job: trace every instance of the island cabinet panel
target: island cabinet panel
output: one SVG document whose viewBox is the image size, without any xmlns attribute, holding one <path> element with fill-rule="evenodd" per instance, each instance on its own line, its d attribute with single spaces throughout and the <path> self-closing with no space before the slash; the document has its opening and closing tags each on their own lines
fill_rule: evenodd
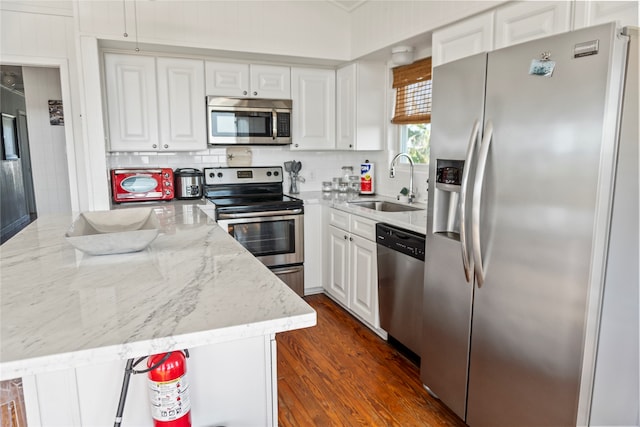
<svg viewBox="0 0 640 427">
<path fill-rule="evenodd" d="M 188 349 L 191 355 L 187 360 L 187 374 L 191 395 L 191 418 L 193 426 L 214 425 L 239 425 L 272 426 L 277 423 L 277 386 L 275 340 L 273 335 L 266 335 Z M 126 362 L 122 360 L 61 371 L 39 374 L 25 382 L 25 397 L 29 426 L 106 426 L 113 425 L 118 404 Z M 131 376 L 122 422 L 122 426 L 153 426 L 149 404 L 146 374 Z M 146 367 L 143 361 L 137 369 Z"/>
</svg>

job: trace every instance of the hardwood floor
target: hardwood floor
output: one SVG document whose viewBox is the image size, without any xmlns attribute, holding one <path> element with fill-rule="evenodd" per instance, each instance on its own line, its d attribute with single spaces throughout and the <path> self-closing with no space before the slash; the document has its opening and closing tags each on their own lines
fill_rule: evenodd
<svg viewBox="0 0 640 427">
<path fill-rule="evenodd" d="M 323 426 L 466 426 L 451 411 L 425 391 L 420 380 L 419 369 L 404 356 L 324 295 L 315 295 L 304 298 L 318 313 L 318 321 L 315 327 L 277 334 L 279 427 Z"/>
</svg>

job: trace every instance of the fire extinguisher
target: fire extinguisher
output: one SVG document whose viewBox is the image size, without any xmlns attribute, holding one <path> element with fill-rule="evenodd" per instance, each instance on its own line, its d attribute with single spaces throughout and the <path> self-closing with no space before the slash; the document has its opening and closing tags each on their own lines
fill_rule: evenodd
<svg viewBox="0 0 640 427">
<path fill-rule="evenodd" d="M 189 387 L 186 376 L 186 354 L 180 351 L 153 355 L 147 359 L 148 375 L 148 385 L 152 416 L 154 420 L 154 427 L 191 427 L 190 410 L 190 400 Z"/>
<path fill-rule="evenodd" d="M 127 363 L 118 407 L 115 420 L 114 427 L 119 427 L 122 421 L 128 386 L 131 374 L 148 373 L 148 388 L 152 415 L 155 427 L 191 427 L 190 406 L 190 395 L 189 386 L 186 376 L 186 358 L 190 357 L 187 349 L 183 351 L 177 351 L 142 357 L 137 360 L 129 359 Z M 141 370 L 134 369 L 143 359 L 147 359 L 147 369 Z"/>
</svg>

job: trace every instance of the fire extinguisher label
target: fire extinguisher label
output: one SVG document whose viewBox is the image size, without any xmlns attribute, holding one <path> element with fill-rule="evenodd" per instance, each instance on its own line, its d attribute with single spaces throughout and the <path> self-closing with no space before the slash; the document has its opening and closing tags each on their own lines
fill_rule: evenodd
<svg viewBox="0 0 640 427">
<path fill-rule="evenodd" d="M 150 398 L 152 416 L 155 420 L 162 421 L 171 421 L 182 417 L 190 411 L 190 393 L 187 379 L 185 375 L 174 380 L 163 382 L 148 381 L 149 394 Z"/>
</svg>

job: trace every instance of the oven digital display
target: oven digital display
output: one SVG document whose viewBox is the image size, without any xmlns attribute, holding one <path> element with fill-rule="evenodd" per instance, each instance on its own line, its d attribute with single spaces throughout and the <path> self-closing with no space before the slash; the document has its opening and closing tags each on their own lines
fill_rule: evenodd
<svg viewBox="0 0 640 427">
<path fill-rule="evenodd" d="M 241 171 L 237 171 L 237 178 L 240 179 L 249 179 L 253 178 L 253 171 L 251 170 L 239 170 Z"/>
</svg>

